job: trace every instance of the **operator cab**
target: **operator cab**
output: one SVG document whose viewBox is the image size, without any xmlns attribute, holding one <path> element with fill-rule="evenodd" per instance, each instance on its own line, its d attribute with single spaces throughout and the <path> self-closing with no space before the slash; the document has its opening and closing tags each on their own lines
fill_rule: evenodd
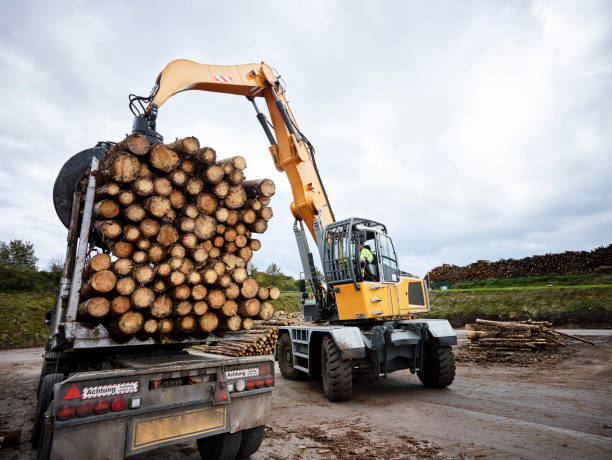
<svg viewBox="0 0 612 460">
<path fill-rule="evenodd" d="M 365 281 L 395 283 L 399 281 L 400 276 L 395 249 L 384 225 L 370 220 L 359 218 L 353 218 L 327 225 L 324 241 L 324 267 L 326 282 L 331 285 L 351 283 L 359 283 Z M 367 256 L 369 251 L 372 257 Z"/>
</svg>

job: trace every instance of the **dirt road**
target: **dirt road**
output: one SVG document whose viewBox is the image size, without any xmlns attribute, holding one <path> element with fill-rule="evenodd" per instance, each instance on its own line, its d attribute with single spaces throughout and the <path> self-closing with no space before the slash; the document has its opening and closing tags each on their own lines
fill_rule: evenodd
<svg viewBox="0 0 612 460">
<path fill-rule="evenodd" d="M 578 345 L 575 353 L 563 361 L 540 362 L 530 366 L 479 365 L 459 363 L 457 378 L 448 390 L 430 390 L 421 386 L 417 378 L 408 372 L 398 372 L 377 383 L 362 377 L 355 382 L 353 399 L 347 403 L 333 404 L 325 400 L 316 381 L 287 382 L 277 373 L 277 384 L 273 399 L 274 420 L 268 430 L 262 449 L 251 458 L 255 460 L 270 459 L 441 458 L 612 458 L 612 343 L 609 337 L 601 337 L 596 347 Z M 14 459 L 35 458 L 29 447 L 29 433 L 42 349 L 0 351 L 0 429 L 23 428 L 22 442 L 19 448 L 0 450 L 0 457 Z M 199 459 L 194 442 L 171 448 L 134 457 L 138 460 L 157 458 L 160 454 L 169 459 Z"/>
</svg>

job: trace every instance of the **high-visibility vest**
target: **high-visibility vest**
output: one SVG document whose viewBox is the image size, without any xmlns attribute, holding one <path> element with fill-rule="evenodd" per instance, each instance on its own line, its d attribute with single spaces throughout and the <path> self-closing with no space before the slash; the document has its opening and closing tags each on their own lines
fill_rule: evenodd
<svg viewBox="0 0 612 460">
<path fill-rule="evenodd" d="M 363 247 L 360 251 L 360 260 L 362 261 L 366 261 L 369 263 L 373 263 L 373 256 L 370 250 L 365 247 Z"/>
</svg>

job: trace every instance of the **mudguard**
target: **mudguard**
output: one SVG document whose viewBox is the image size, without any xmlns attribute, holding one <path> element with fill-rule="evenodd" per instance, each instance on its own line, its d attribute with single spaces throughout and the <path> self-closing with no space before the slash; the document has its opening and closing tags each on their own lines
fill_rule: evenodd
<svg viewBox="0 0 612 460">
<path fill-rule="evenodd" d="M 410 320 L 400 321 L 398 325 L 407 324 L 405 325 L 414 324 L 421 324 L 426 323 L 428 327 L 428 331 L 431 336 L 437 339 L 439 344 L 444 346 L 449 345 L 457 345 L 457 338 L 456 334 L 448 320 L 442 319 L 417 319 L 415 320 Z"/>
<path fill-rule="evenodd" d="M 345 327 L 341 328 L 332 328 L 329 332 L 340 351 L 342 359 L 354 359 L 365 358 L 366 355 L 365 350 L 365 345 L 361 331 L 356 327 Z"/>
</svg>

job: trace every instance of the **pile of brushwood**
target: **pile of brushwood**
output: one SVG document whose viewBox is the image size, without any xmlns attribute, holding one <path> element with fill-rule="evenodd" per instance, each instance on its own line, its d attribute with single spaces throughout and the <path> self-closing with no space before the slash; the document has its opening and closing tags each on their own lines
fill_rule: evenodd
<svg viewBox="0 0 612 460">
<path fill-rule="evenodd" d="M 247 272 L 247 263 L 262 245 L 253 235 L 265 232 L 272 213 L 270 198 L 275 193 L 275 184 L 269 179 L 245 180 L 246 161 L 241 155 L 218 160 L 212 147 L 202 147 L 195 137 L 184 138 L 170 144 L 150 143 L 143 135 L 133 134 L 109 149 L 102 159 L 98 170 L 89 257 L 84 272 L 78 314 L 79 321 L 103 324 L 113 336 L 142 338 L 205 335 L 214 331 L 253 330 L 255 320 L 270 320 L 275 312 L 271 301 L 281 296 L 278 287 L 261 287 Z"/>
</svg>

